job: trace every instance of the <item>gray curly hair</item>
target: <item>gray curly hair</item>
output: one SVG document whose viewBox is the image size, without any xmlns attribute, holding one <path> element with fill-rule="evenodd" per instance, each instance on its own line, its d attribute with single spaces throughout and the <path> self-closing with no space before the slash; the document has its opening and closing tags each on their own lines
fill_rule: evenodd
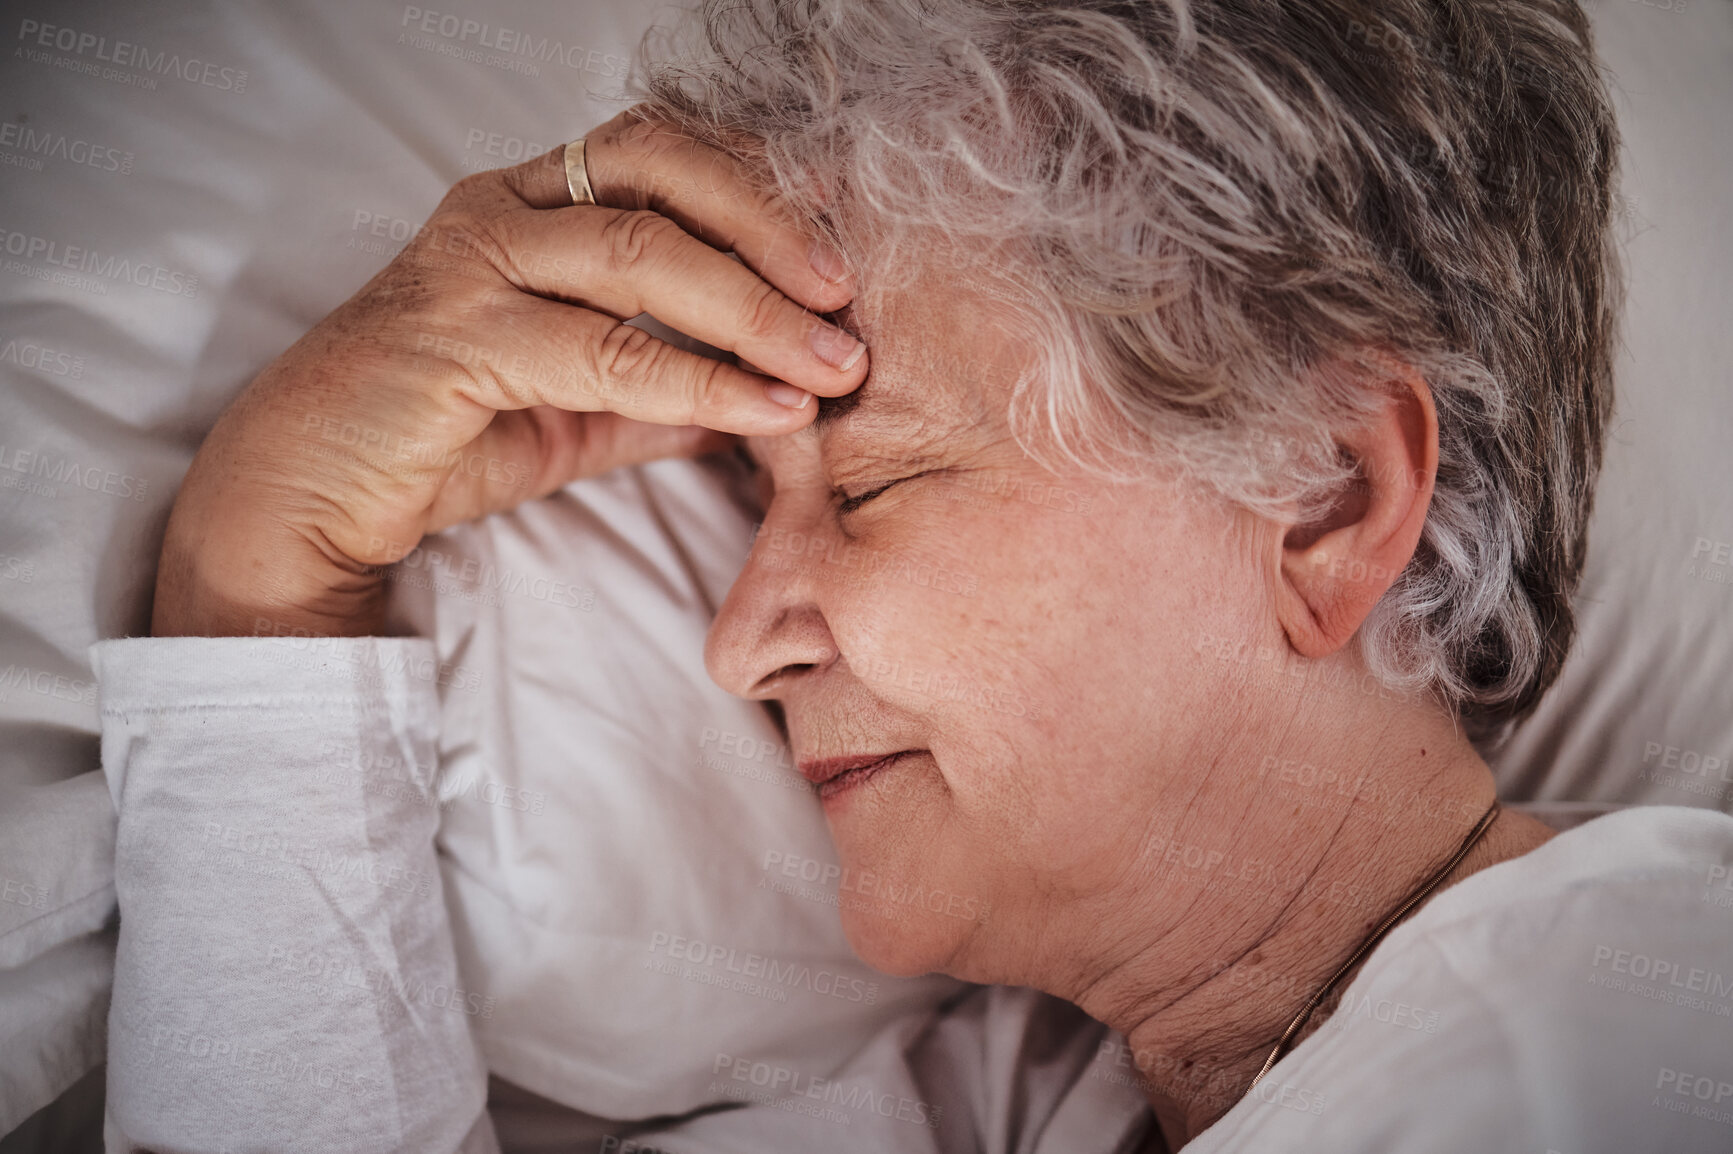
<svg viewBox="0 0 1733 1154">
<path fill-rule="evenodd" d="M 1582 10 L 1569 0 L 707 0 L 685 40 L 647 40 L 646 112 L 743 157 L 870 281 L 934 249 L 985 254 L 997 278 L 1018 285 L 1043 361 L 1016 390 L 1014 413 L 1027 444 L 1043 430 L 1072 458 L 1099 466 L 1126 453 L 1154 453 L 1244 506 L 1321 508 L 1353 475 L 1338 446 L 1340 432 L 1369 408 L 1393 357 L 1420 372 L 1431 387 L 1441 426 L 1438 480 L 1419 549 L 1361 630 L 1362 650 L 1378 679 L 1405 692 L 1432 692 L 1453 707 L 1472 736 L 1490 738 L 1532 710 L 1561 667 L 1575 629 L 1572 606 L 1611 399 L 1611 358 L 1618 288 L 1610 217 L 1617 138 Z"/>
</svg>

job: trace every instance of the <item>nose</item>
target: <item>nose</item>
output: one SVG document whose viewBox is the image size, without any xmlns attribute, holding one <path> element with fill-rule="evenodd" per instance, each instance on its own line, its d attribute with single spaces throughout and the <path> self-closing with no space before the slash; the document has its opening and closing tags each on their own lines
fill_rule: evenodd
<svg viewBox="0 0 1733 1154">
<path fill-rule="evenodd" d="M 835 663 L 840 652 L 816 600 L 811 565 L 801 551 L 776 548 L 784 533 L 767 518 L 743 570 L 729 592 L 708 633 L 705 652 L 706 669 L 717 684 L 736 696 L 757 700 L 783 697 L 800 679 Z"/>
</svg>

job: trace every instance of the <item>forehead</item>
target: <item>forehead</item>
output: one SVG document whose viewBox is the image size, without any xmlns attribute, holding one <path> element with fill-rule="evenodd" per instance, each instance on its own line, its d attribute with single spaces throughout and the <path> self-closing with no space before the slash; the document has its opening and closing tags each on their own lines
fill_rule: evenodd
<svg viewBox="0 0 1733 1154">
<path fill-rule="evenodd" d="M 862 387 L 840 398 L 819 398 L 815 422 L 801 433 L 827 447 L 862 440 L 919 440 L 948 435 L 957 429 L 1002 423 L 1010 393 L 1030 360 L 1028 344 L 1014 336 L 1015 323 L 991 290 L 964 278 L 927 276 L 904 289 L 880 292 L 848 313 L 843 322 L 868 342 L 872 369 Z"/>
</svg>

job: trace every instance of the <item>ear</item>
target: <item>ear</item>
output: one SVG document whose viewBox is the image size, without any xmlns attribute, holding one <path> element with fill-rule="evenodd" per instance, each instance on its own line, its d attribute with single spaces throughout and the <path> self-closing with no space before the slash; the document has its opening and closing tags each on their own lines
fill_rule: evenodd
<svg viewBox="0 0 1733 1154">
<path fill-rule="evenodd" d="M 1429 388 L 1419 373 L 1404 365 L 1383 382 L 1385 398 L 1369 420 L 1338 440 L 1341 449 L 1356 464 L 1356 475 L 1340 489 L 1328 511 L 1315 521 L 1282 525 L 1276 604 L 1277 615 L 1294 650 L 1309 658 L 1325 657 L 1345 645 L 1410 561 L 1420 537 L 1434 488 L 1438 454 L 1438 420 Z"/>
</svg>

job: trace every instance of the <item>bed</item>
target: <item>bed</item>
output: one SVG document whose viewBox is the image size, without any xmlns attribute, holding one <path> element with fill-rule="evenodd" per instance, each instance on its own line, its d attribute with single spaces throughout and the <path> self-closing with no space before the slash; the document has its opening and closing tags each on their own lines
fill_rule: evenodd
<svg viewBox="0 0 1733 1154">
<path fill-rule="evenodd" d="M 157 547 L 177 483 L 208 425 L 255 372 L 392 258 L 455 179 L 552 149 L 620 110 L 629 59 L 657 10 L 621 0 L 423 6 L 326 0 L 134 6 L 65 0 L 13 13 L 0 142 L 0 882 L 0 1131 L 22 1143 L 48 1130 L 28 1121 L 70 1091 L 98 1103 L 113 942 L 113 809 L 100 767 L 90 643 L 145 629 Z M 836 1066 L 889 1020 L 925 1011 L 957 989 L 948 979 L 888 979 L 865 970 L 842 940 L 824 823 L 765 714 L 712 686 L 699 661 L 703 630 L 752 540 L 753 507 L 726 461 L 657 463 L 577 484 L 543 502 L 427 539 L 393 577 L 395 622 L 434 638 L 445 663 L 440 852 L 465 982 L 485 1000 L 476 1020 L 492 1072 L 535 1097 L 612 1119 L 680 1112 L 712 1101 L 714 1055 L 749 1052 L 817 1071 Z M 1593 525 L 1576 651 L 1537 714 L 1490 755 L 1504 796 L 1564 825 L 1621 805 L 1676 803 L 1733 810 L 1733 328 L 1733 230 L 1724 196 L 1733 183 L 1733 6 L 1719 0 L 1601 0 L 1591 6 L 1628 147 L 1617 208 L 1630 282 L 1617 407 Z M 809 976 L 787 987 L 746 989 L 721 963 L 711 981 L 673 978 L 649 964 L 676 944 L 699 957 L 776 957 Z M 559 733 L 512 724 L 531 705 L 572 719 Z"/>
</svg>

